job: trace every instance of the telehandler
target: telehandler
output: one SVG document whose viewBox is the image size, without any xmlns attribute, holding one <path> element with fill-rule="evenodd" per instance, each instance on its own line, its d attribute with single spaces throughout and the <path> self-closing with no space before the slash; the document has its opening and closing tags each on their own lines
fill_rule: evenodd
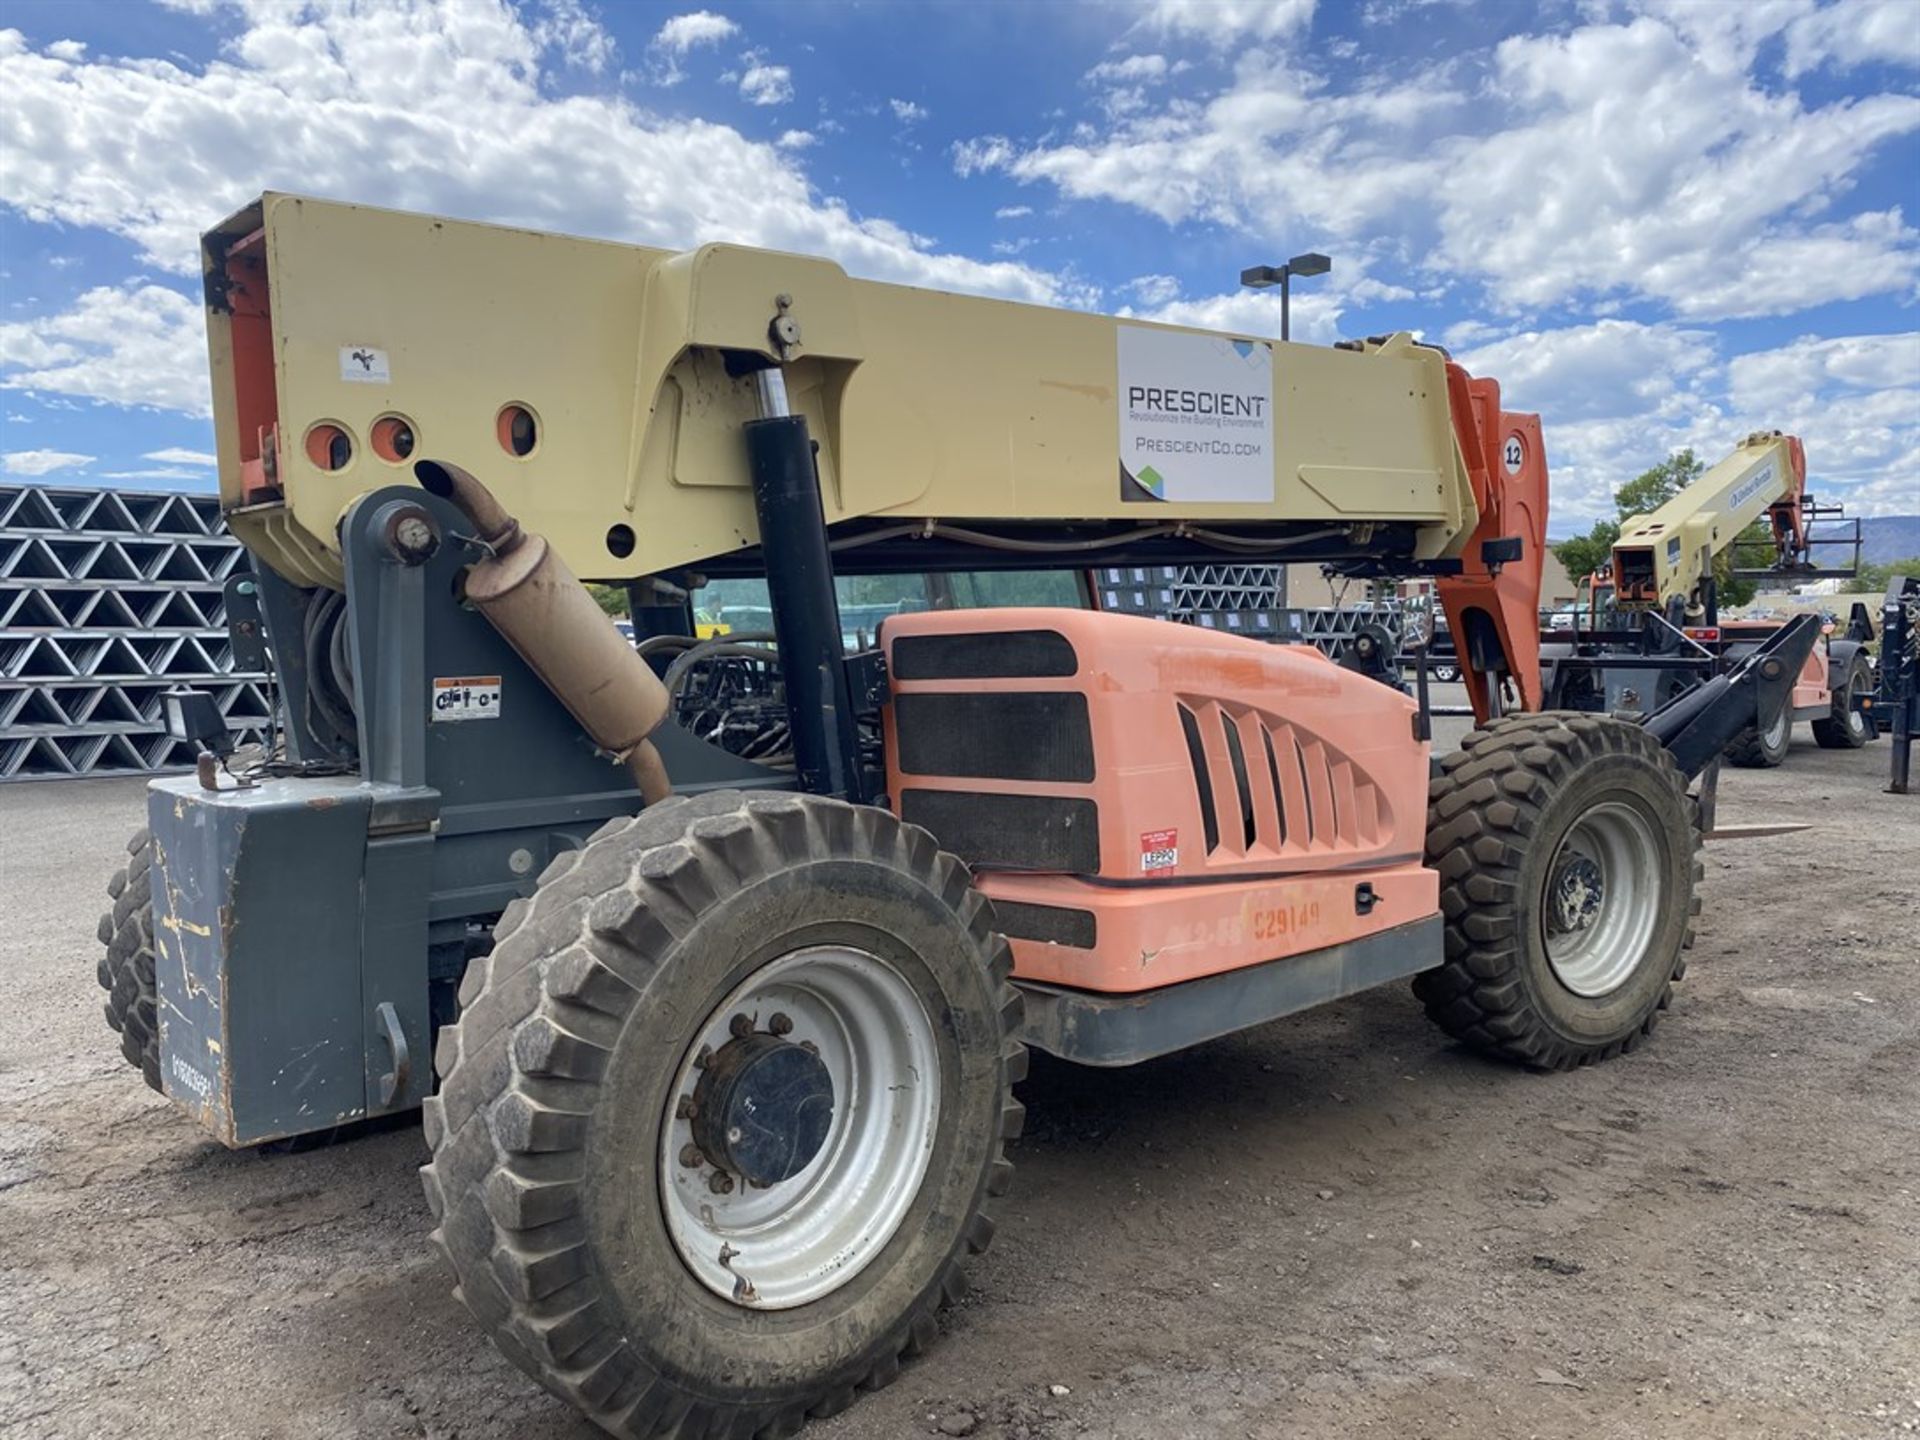
<svg viewBox="0 0 1920 1440">
<path fill-rule="evenodd" d="M 1749 655 L 1779 632 L 1779 622 L 1724 620 L 1719 614 L 1715 565 L 1753 524 L 1763 522 L 1772 553 L 1767 565 L 1735 571 L 1743 577 L 1798 582 L 1857 574 L 1860 524 L 1851 521 L 1851 534 L 1814 534 L 1816 522 L 1837 520 L 1841 506 L 1817 503 L 1806 487 L 1807 463 L 1801 440 L 1777 431 L 1750 433 L 1733 451 L 1651 513 L 1627 518 L 1604 576 L 1589 577 L 1590 615 L 1600 617 L 1604 591 L 1608 621 L 1586 632 L 1551 636 L 1542 650 L 1549 704 L 1574 708 L 1643 711 L 1657 709 L 1728 661 Z M 1793 723 L 1807 720 L 1821 748 L 1860 748 L 1878 732 L 1870 716 L 1875 682 L 1867 646 L 1875 636 L 1865 605 L 1855 605 L 1852 621 L 1840 635 L 1821 634 L 1806 655 L 1788 701 L 1766 724 L 1745 728 L 1727 747 L 1726 760 L 1744 768 L 1772 768 L 1786 759 Z M 1818 553 L 1852 545 L 1852 566 L 1824 566 Z"/>
<path fill-rule="evenodd" d="M 1695 925 L 1698 836 L 1687 779 L 1784 697 L 1812 634 L 1802 626 L 1646 722 L 1538 711 L 1537 600 L 1548 477 L 1539 421 L 1406 334 L 1326 349 L 856 282 L 829 261 L 718 244 L 679 254 L 269 194 L 204 237 L 206 293 L 223 506 L 255 569 L 232 587 L 236 635 L 278 678 L 279 739 L 243 760 L 192 694 L 171 698 L 171 724 L 207 746 L 197 776 L 159 780 L 102 929 L 107 1010 L 131 1061 L 226 1145 L 249 1146 L 420 1107 L 432 1153 L 422 1177 L 458 1296 L 515 1364 L 622 1437 L 783 1435 L 895 1378 L 994 1231 L 1029 1045 L 1086 1065 L 1123 1066 L 1406 976 L 1443 1030 L 1492 1056 L 1553 1070 L 1633 1050 L 1666 1010 Z M 1301 648 L 1075 608 L 933 609 L 886 619 L 875 649 L 847 654 L 835 577 L 1088 569 L 1230 558 L 1437 576 L 1483 726 L 1433 765 L 1422 703 Z M 706 581 L 763 577 L 773 629 L 698 638 L 693 601 Z M 572 576 L 628 584 L 638 645 L 623 640 Z"/>
</svg>

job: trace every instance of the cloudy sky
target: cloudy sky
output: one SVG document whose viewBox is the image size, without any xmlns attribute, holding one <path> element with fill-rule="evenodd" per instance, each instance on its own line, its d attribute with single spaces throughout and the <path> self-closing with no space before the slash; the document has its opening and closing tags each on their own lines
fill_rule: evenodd
<svg viewBox="0 0 1920 1440">
<path fill-rule="evenodd" d="M 1050 3 L 709 3 L 706 9 L 601 0 L 6 0 L 0 35 L 0 475 L 53 481 L 209 488 L 212 444 L 197 286 L 197 233 L 267 187 L 676 247 L 719 238 L 827 254 L 867 277 L 1275 335 L 1278 297 L 1237 289 L 1240 268 L 1316 248 L 1335 256 L 1334 273 L 1297 293 L 1293 336 L 1312 341 L 1412 328 L 1504 383 L 1509 404 L 1545 416 L 1557 535 L 1606 510 L 1613 486 L 1685 443 L 1714 458 L 1758 426 L 1801 433 L 1817 490 L 1865 514 L 1920 513 L 1920 0 L 1054 0 Z"/>
</svg>

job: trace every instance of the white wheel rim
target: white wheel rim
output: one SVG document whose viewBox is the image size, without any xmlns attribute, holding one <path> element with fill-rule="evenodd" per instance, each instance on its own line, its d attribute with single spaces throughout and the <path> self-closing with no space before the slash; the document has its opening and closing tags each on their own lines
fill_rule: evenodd
<svg viewBox="0 0 1920 1440">
<path fill-rule="evenodd" d="M 853 1280 L 890 1241 L 925 1179 L 938 1126 L 941 1070 L 931 1021 L 918 995 L 898 972 L 873 954 L 843 945 L 798 949 L 763 966 L 709 1015 L 683 1060 L 667 1103 L 657 1175 L 670 1237 L 684 1264 L 708 1289 L 734 1303 L 757 1309 L 787 1309 L 813 1302 Z M 719 1169 L 709 1158 L 686 1164 L 694 1126 L 682 1112 L 700 1080 L 702 1053 L 717 1051 L 732 1038 L 734 1017 L 744 1014 L 763 1033 L 777 1015 L 792 1021 L 786 1041 L 813 1046 L 832 1080 L 833 1110 L 826 1138 L 810 1163 L 790 1179 L 759 1189 L 734 1176 L 725 1194 L 712 1188 Z"/>
<path fill-rule="evenodd" d="M 1782 708 L 1763 736 L 1763 745 L 1769 750 L 1779 750 L 1787 745 L 1788 730 L 1791 722 L 1787 706 L 1783 704 Z"/>
<path fill-rule="evenodd" d="M 1561 984 L 1580 997 L 1601 998 L 1624 985 L 1642 962 L 1659 923 L 1664 901 L 1663 863 L 1652 825 L 1638 808 L 1623 802 L 1603 802 L 1585 813 L 1566 834 L 1549 867 L 1545 905 L 1545 938 L 1548 963 Z"/>
</svg>

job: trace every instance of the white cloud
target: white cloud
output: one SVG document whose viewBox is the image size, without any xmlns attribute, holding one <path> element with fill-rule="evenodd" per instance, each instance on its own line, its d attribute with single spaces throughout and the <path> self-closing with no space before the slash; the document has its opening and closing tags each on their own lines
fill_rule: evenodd
<svg viewBox="0 0 1920 1440">
<path fill-rule="evenodd" d="M 649 43 L 648 51 L 651 62 L 651 78 L 662 87 L 677 86 L 686 76 L 681 62 L 695 49 L 714 47 L 740 33 L 740 26 L 723 15 L 703 10 L 678 15 L 665 22 Z"/>
<path fill-rule="evenodd" d="M 1503 403 L 1512 410 L 1538 410 L 1554 422 L 1675 411 L 1685 392 L 1705 371 L 1718 366 L 1714 338 L 1709 332 L 1607 318 L 1591 324 L 1517 333 L 1456 356 L 1469 371 L 1501 381 Z"/>
<path fill-rule="evenodd" d="M 998 208 L 994 213 L 996 219 L 1003 220 L 1015 219 L 1028 217 L 1034 213 L 1032 207 L 1024 205 L 1013 205 Z"/>
<path fill-rule="evenodd" d="M 1474 374 L 1499 379 L 1506 408 L 1541 412 L 1552 483 L 1551 523 L 1554 534 L 1568 534 L 1614 514 L 1613 491 L 1678 448 L 1689 447 L 1711 465 L 1754 430 L 1780 429 L 1799 436 L 1807 449 L 1810 491 L 1862 515 L 1920 512 L 1920 332 L 1807 340 L 1723 359 L 1712 334 L 1675 325 L 1605 321 L 1507 336 L 1456 357 Z"/>
<path fill-rule="evenodd" d="M 203 482 L 211 482 L 213 478 L 203 472 L 175 467 L 158 468 L 109 472 L 103 472 L 99 478 L 113 480 L 195 480 Z"/>
<path fill-rule="evenodd" d="M 1171 34 L 1197 38 L 1220 48 L 1244 41 L 1272 41 L 1307 28 L 1315 9 L 1315 0 L 1151 0 L 1141 23 L 1149 29 Z"/>
<path fill-rule="evenodd" d="M 926 108 L 912 101 L 897 99 L 889 99 L 888 104 L 896 119 L 907 125 L 911 125 L 925 119 L 929 113 Z"/>
<path fill-rule="evenodd" d="M 1009 139 L 999 136 L 988 136 L 973 140 L 956 142 L 952 147 L 955 172 L 963 178 L 990 170 L 1010 168 L 1018 155 Z"/>
<path fill-rule="evenodd" d="M 783 132 L 775 142 L 777 148 L 788 151 L 796 151 L 810 147 L 818 143 L 818 136 L 810 131 L 798 129 L 790 129 Z"/>
<path fill-rule="evenodd" d="M 49 449 L 34 450 L 0 453 L 0 469 L 8 474 L 39 477 L 62 470 L 83 467 L 91 463 L 96 457 L 89 455 L 56 451 Z"/>
<path fill-rule="evenodd" d="M 50 395 L 74 396 L 122 406 L 150 406 L 198 415 L 210 414 L 202 304 L 168 287 L 149 283 L 124 288 L 98 287 L 81 294 L 66 311 L 32 320 L 0 323 L 0 388 Z"/>
<path fill-rule="evenodd" d="M 1126 283 L 1123 288 L 1133 295 L 1141 304 L 1151 307 L 1167 305 L 1179 296 L 1181 288 L 1179 280 L 1174 276 L 1162 274 L 1150 274 L 1136 277 Z"/>
<path fill-rule="evenodd" d="M 651 42 L 652 47 L 677 55 L 683 55 L 696 48 L 715 45 L 737 35 L 740 27 L 732 20 L 720 14 L 703 10 L 676 15 L 664 23 Z"/>
<path fill-rule="evenodd" d="M 87 48 L 86 43 L 72 40 L 59 40 L 47 46 L 47 52 L 61 59 L 78 61 L 83 58 Z"/>
<path fill-rule="evenodd" d="M 519 12 L 482 0 L 456 8 L 418 3 L 347 7 L 307 0 L 247 0 L 224 56 L 197 70 L 164 60 L 67 60 L 31 48 L 13 31 L 0 46 L 0 198 L 25 218 L 101 230 L 128 239 L 152 267 L 197 278 L 199 231 L 290 176 L 311 193 L 468 218 L 681 248 L 719 239 L 830 256 L 864 277 L 1055 304 L 1083 293 L 1058 277 L 1022 264 L 943 253 L 895 223 L 854 216 L 843 202 L 819 196 L 787 153 L 710 121 L 660 119 L 611 94 L 543 94 L 548 54 Z M 160 285 L 92 291 L 62 314 L 0 325 L 7 386 L 205 414 L 207 390 L 199 305 Z"/>
<path fill-rule="evenodd" d="M 773 106 L 791 101 L 794 96 L 790 67 L 768 64 L 758 59 L 751 59 L 739 79 L 739 93 L 748 103 L 758 106 Z"/>
<path fill-rule="evenodd" d="M 1790 77 L 1825 66 L 1843 69 L 1874 62 L 1920 68 L 1920 14 L 1911 0 L 1842 0 L 1838 3 L 1799 16 L 1786 26 L 1786 72 Z"/>
<path fill-rule="evenodd" d="M 1137 54 L 1114 60 L 1100 62 L 1088 70 L 1083 78 L 1086 82 L 1130 85 L 1158 82 L 1166 78 L 1171 68 L 1165 56 L 1158 54 Z"/>
<path fill-rule="evenodd" d="M 584 8 L 580 0 L 541 0 L 530 30 L 537 48 L 556 50 L 567 64 L 598 74 L 604 72 L 617 53 L 615 40 Z"/>
<path fill-rule="evenodd" d="M 205 467 L 217 466 L 217 456 L 211 453 L 191 450 L 179 447 L 170 447 L 143 454 L 143 459 L 176 466 L 187 465 Z"/>
<path fill-rule="evenodd" d="M 1241 290 L 1194 298 L 1177 299 L 1139 309 L 1124 306 L 1118 314 L 1197 328 L 1227 331 L 1267 338 L 1278 338 L 1281 330 L 1281 301 L 1277 290 Z M 1290 338 L 1296 342 L 1327 344 L 1339 338 L 1342 304 L 1338 296 L 1322 291 L 1294 295 L 1290 308 Z"/>
<path fill-rule="evenodd" d="M 999 172 L 1075 199 L 1117 201 L 1175 224 L 1211 223 L 1257 236 L 1293 236 L 1321 245 L 1393 242 L 1445 275 L 1479 277 L 1508 309 L 1641 297 L 1666 302 L 1690 318 L 1783 314 L 1828 301 L 1913 292 L 1920 283 L 1920 234 L 1896 207 L 1850 214 L 1839 208 L 1865 166 L 1920 131 L 1920 96 L 1889 90 L 1816 104 L 1763 78 L 1762 43 L 1808 13 L 1868 29 L 1866 8 L 1809 12 L 1806 0 L 1704 6 L 1687 0 L 1639 0 L 1660 12 L 1507 40 L 1424 69 L 1329 75 L 1300 59 L 1253 47 L 1237 53 L 1230 80 L 1208 98 L 1128 96 L 1102 126 L 1083 124 L 1066 136 L 1022 144 L 999 134 L 959 142 L 951 152 L 958 175 Z M 1236 22 L 1234 7 L 1203 7 L 1220 27 Z M 1476 65 L 1489 71 L 1482 93 L 1463 83 Z"/>
</svg>

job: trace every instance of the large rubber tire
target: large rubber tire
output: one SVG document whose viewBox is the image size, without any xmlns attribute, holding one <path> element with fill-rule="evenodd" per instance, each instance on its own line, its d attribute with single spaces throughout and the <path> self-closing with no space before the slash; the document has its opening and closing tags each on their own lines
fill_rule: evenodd
<svg viewBox="0 0 1920 1440">
<path fill-rule="evenodd" d="M 113 906 L 101 916 L 96 934 L 106 949 L 97 966 L 97 979 L 108 996 L 104 1006 L 106 1021 L 120 1035 L 122 1053 L 156 1091 L 162 1089 L 156 1003 L 151 892 L 151 839 L 143 827 L 127 842 L 128 864 L 114 875 L 107 887 Z"/>
<path fill-rule="evenodd" d="M 1793 721 L 1789 712 L 1784 710 L 1772 729 L 1764 732 L 1757 727 L 1748 727 L 1726 746 L 1723 754 L 1730 764 L 1740 768 L 1775 768 L 1785 760 L 1790 748 Z"/>
<path fill-rule="evenodd" d="M 1488 1054 L 1549 1071 L 1589 1064 L 1632 1050 L 1653 1031 L 1683 973 L 1698 910 L 1699 840 L 1683 778 L 1664 749 L 1638 723 L 1567 711 L 1509 717 L 1469 734 L 1431 785 L 1427 859 L 1440 875 L 1446 958 L 1441 967 L 1415 978 L 1414 989 L 1432 1019 L 1453 1036 Z M 1586 818 L 1611 810 L 1635 815 L 1654 852 L 1647 868 L 1653 915 L 1645 946 L 1615 989 L 1591 997 L 1569 988 L 1549 957 L 1547 907 L 1563 843 Z"/>
<path fill-rule="evenodd" d="M 963 1293 L 963 1257 L 984 1250 L 994 1231 L 986 1206 L 1010 1184 L 1003 1142 L 1019 1133 L 1024 1113 L 1009 1087 L 1025 1073 L 1019 994 L 1008 982 L 1012 959 L 966 869 L 926 832 L 878 809 L 794 794 L 721 792 L 657 803 L 637 818 L 617 820 L 547 868 L 534 895 L 503 913 L 490 954 L 473 961 L 461 988 L 462 1014 L 437 1043 L 441 1090 L 424 1105 L 432 1160 L 422 1171 L 439 1247 L 458 1277 L 457 1293 L 511 1361 L 608 1431 L 626 1438 L 783 1436 L 885 1384 L 936 1334 L 936 1308 Z M 681 1068 L 707 1017 L 752 974 L 800 946 L 860 945 L 909 979 L 930 1019 L 942 1085 L 927 1167 L 894 1234 L 852 1278 L 812 1302 L 777 1310 L 730 1303 L 697 1280 L 669 1232 L 656 1158 Z"/>
<path fill-rule="evenodd" d="M 1831 692 L 1831 710 L 1829 716 L 1813 720 L 1810 727 L 1817 744 L 1823 748 L 1862 748 L 1875 733 L 1874 721 L 1854 706 L 1854 696 L 1874 690 L 1871 664 L 1866 654 L 1857 651 L 1849 664 L 1845 685 Z"/>
</svg>

